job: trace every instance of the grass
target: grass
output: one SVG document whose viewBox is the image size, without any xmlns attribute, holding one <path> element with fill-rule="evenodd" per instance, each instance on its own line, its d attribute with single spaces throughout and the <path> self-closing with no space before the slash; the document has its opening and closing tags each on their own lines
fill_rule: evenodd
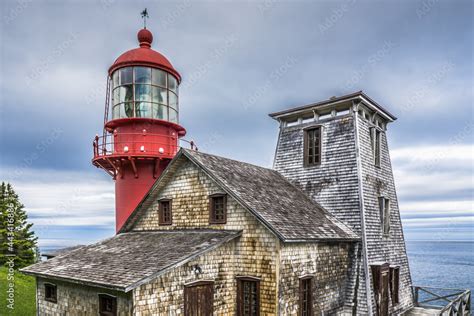
<svg viewBox="0 0 474 316">
<path fill-rule="evenodd" d="M 13 309 L 8 308 L 9 302 L 7 301 L 8 295 L 7 291 L 8 289 L 8 284 L 12 282 L 7 280 L 8 276 L 8 269 L 3 266 L 0 269 L 0 315 L 12 315 L 25 316 L 36 315 L 36 304 L 35 300 L 36 290 L 36 283 L 34 277 L 28 276 L 16 271 L 14 273 L 14 279 L 13 283 L 15 284 L 14 301 Z"/>
</svg>

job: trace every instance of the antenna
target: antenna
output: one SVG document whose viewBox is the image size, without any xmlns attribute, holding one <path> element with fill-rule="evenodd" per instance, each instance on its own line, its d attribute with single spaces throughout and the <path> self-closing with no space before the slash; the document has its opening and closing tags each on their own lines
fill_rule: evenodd
<svg viewBox="0 0 474 316">
<path fill-rule="evenodd" d="M 147 8 L 145 8 L 141 13 L 141 17 L 143 18 L 144 22 L 144 27 L 146 30 L 146 19 L 149 18 L 148 11 L 147 13 Z"/>
</svg>

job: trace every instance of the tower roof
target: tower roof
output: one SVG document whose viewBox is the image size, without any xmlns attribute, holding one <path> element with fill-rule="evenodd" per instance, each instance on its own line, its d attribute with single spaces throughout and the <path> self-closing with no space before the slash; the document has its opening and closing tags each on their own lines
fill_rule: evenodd
<svg viewBox="0 0 474 316">
<path fill-rule="evenodd" d="M 119 56 L 114 63 L 109 69 L 109 74 L 110 74 L 117 69 L 128 66 L 145 66 L 158 68 L 173 74 L 180 83 L 181 79 L 181 76 L 166 57 L 160 53 L 150 48 L 153 41 L 153 34 L 148 29 L 144 28 L 138 32 L 137 37 L 140 47 L 128 51 Z"/>
</svg>

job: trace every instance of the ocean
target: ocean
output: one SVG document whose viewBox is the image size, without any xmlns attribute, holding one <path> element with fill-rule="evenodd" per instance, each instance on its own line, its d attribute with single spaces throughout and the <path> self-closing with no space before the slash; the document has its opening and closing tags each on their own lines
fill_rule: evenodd
<svg viewBox="0 0 474 316">
<path fill-rule="evenodd" d="M 474 290 L 474 241 L 407 241 L 406 244 L 413 285 L 418 286 L 435 287 L 459 289 L 469 289 Z"/>
</svg>

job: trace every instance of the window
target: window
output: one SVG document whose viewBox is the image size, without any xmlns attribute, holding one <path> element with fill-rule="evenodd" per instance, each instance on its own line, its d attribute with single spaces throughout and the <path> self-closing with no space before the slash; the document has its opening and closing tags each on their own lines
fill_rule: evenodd
<svg viewBox="0 0 474 316">
<path fill-rule="evenodd" d="M 176 78 L 169 74 L 161 70 L 147 67 L 126 67 L 116 70 L 112 75 L 112 90 L 111 94 L 112 100 L 112 119 L 138 117 L 160 119 L 178 123 L 178 82 Z"/>
<path fill-rule="evenodd" d="M 394 305 L 399 303 L 399 276 L 400 268 L 397 266 L 391 266 L 390 269 L 390 288 L 392 304 L 394 304 Z"/>
<path fill-rule="evenodd" d="M 379 197 L 379 205 L 381 222 L 382 230 L 384 235 L 385 235 L 389 234 L 390 230 L 390 200 L 384 197 Z"/>
<path fill-rule="evenodd" d="M 171 200 L 165 199 L 159 201 L 159 225 L 171 225 L 172 223 L 172 205 Z"/>
<path fill-rule="evenodd" d="M 238 316 L 260 316 L 260 302 L 259 304 L 260 296 L 260 287 L 258 279 L 245 277 L 241 277 L 237 280 L 238 282 L 237 309 Z"/>
<path fill-rule="evenodd" d="M 106 294 L 99 294 L 99 315 L 104 316 L 113 316 L 117 315 L 117 302 L 116 297 L 111 296 Z"/>
<path fill-rule="evenodd" d="M 210 220 L 209 220 L 211 224 L 222 224 L 226 223 L 226 205 L 227 199 L 225 194 L 216 194 L 210 196 Z"/>
<path fill-rule="evenodd" d="M 308 316 L 313 315 L 312 310 L 312 287 L 313 277 L 305 277 L 300 279 L 300 311 L 299 315 L 304 316 Z"/>
<path fill-rule="evenodd" d="M 317 165 L 321 163 L 321 127 L 318 127 L 305 130 L 304 141 L 304 162 L 305 166 L 312 166 Z"/>
<path fill-rule="evenodd" d="M 45 292 L 45 300 L 50 302 L 57 303 L 57 286 L 53 284 L 46 283 L 44 284 Z"/>
<path fill-rule="evenodd" d="M 371 145 L 374 158 L 374 165 L 380 167 L 381 157 L 381 131 L 375 128 L 376 127 L 371 127 L 369 131 L 370 131 L 370 133 Z"/>
</svg>

